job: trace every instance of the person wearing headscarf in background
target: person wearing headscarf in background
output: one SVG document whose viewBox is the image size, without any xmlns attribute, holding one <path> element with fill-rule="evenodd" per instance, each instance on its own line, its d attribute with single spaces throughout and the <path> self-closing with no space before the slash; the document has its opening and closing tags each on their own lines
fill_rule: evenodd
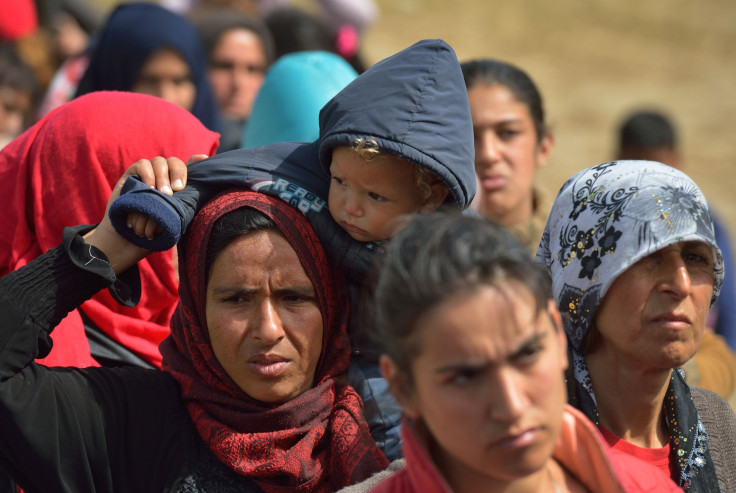
<svg viewBox="0 0 736 493">
<path fill-rule="evenodd" d="M 338 38 L 338 33 L 334 32 L 318 15 L 293 5 L 283 5 L 268 11 L 264 16 L 265 22 L 274 36 L 277 58 L 286 54 L 301 51 L 326 51 L 338 54 L 347 60 L 359 74 L 368 68 L 361 58 L 358 49 L 357 34 L 352 41 L 352 46 L 346 41 L 351 37 L 343 34 L 342 38 Z"/>
<path fill-rule="evenodd" d="M 475 143 L 475 167 L 479 185 L 474 205 L 481 216 L 507 229 L 534 255 L 539 245 L 549 209 L 542 190 L 535 186 L 534 180 L 538 170 L 547 164 L 554 146 L 554 135 L 546 123 L 542 97 L 535 84 L 526 72 L 511 64 L 493 59 L 482 58 L 463 62 L 461 65 L 470 103 Z"/>
<path fill-rule="evenodd" d="M 89 63 L 89 52 L 90 40 L 102 24 L 102 14 L 86 0 L 62 0 L 51 2 L 47 1 L 42 3 L 45 7 L 42 11 L 45 26 L 50 32 L 52 39 L 52 44 L 57 60 L 58 68 L 46 91 L 38 111 L 38 118 L 42 117 L 55 108 L 73 98 L 79 83 Z"/>
<path fill-rule="evenodd" d="M 196 18 L 195 25 L 204 43 L 208 56 L 208 78 L 218 105 L 221 117 L 221 143 L 218 153 L 238 148 L 244 126 L 250 116 L 255 98 L 264 80 L 265 74 L 275 57 L 273 41 L 270 31 L 260 19 L 248 16 L 235 9 L 211 9 Z"/>
<path fill-rule="evenodd" d="M 76 97 L 95 91 L 122 91 L 143 93 L 163 98 L 191 112 L 209 129 L 217 131 L 219 127 L 219 118 L 217 105 L 207 78 L 207 57 L 202 41 L 194 28 L 187 20 L 157 5 L 149 3 L 127 3 L 119 6 L 113 11 L 99 34 L 92 49 L 89 65 L 77 88 Z"/>
<path fill-rule="evenodd" d="M 2 149 L 30 125 L 34 120 L 34 112 L 39 94 L 39 85 L 33 70 L 20 56 L 14 46 L 8 42 L 0 42 L 0 149 Z"/>
<path fill-rule="evenodd" d="M 546 266 L 552 278 L 553 297 L 561 314 L 570 347 L 570 365 L 567 373 L 569 402 L 587 415 L 599 427 L 608 443 L 614 448 L 646 460 L 667 473 L 684 491 L 704 493 L 736 491 L 736 417 L 726 402 L 711 391 L 687 385 L 685 372 L 680 368 L 698 351 L 710 307 L 717 297 L 724 277 L 723 259 L 715 239 L 708 203 L 695 183 L 685 174 L 660 162 L 620 161 L 604 163 L 578 172 L 564 183 L 553 205 L 536 260 Z"/>
<path fill-rule="evenodd" d="M 324 105 L 359 74 L 340 56 L 332 53 L 320 51 L 304 51 L 285 55 L 279 58 L 270 69 L 253 105 L 253 110 L 242 135 L 241 148 L 252 148 L 279 142 L 312 142 L 319 138 L 319 112 Z"/>
<path fill-rule="evenodd" d="M 45 117 L 0 152 L 0 196 L 4 197 L 5 205 L 0 212 L 0 275 L 4 275 L 29 262 L 60 242 L 65 227 L 83 223 L 96 223 L 102 215 L 112 188 L 126 167 L 143 155 L 166 155 L 189 156 L 200 153 L 214 155 L 219 135 L 207 129 L 192 115 L 171 103 L 146 95 L 117 92 L 98 92 L 81 97 L 64 105 Z M 174 250 L 150 255 L 138 265 L 144 295 L 136 307 L 126 307 L 119 304 L 106 292 L 99 293 L 69 314 L 54 331 L 55 347 L 43 362 L 48 365 L 87 366 L 100 363 L 114 365 L 130 364 L 148 367 L 160 367 L 162 361 L 157 345 L 169 334 L 169 321 L 178 300 Z M 91 356 L 85 328 L 93 347 Z"/>
<path fill-rule="evenodd" d="M 0 466 L 27 491 L 109 491 L 330 492 L 359 481 L 389 465 L 371 437 L 362 414 L 360 398 L 342 377 L 350 358 L 350 345 L 346 330 L 346 296 L 343 283 L 305 217 L 279 198 L 242 190 L 220 194 L 199 212 L 180 245 L 180 298 L 170 335 L 162 344 L 163 370 L 95 368 L 86 369 L 48 368 L 31 361 L 38 350 L 48 346 L 48 334 L 63 315 L 101 288 L 108 287 L 121 302 L 130 302 L 138 290 L 125 276 L 146 253 L 122 239 L 105 218 L 98 226 L 66 228 L 63 243 L 28 265 L 0 279 L 0 341 L 0 406 L 3 416 L 0 445 Z M 138 171 L 135 164 L 118 182 L 111 197 L 120 191 L 127 176 Z M 158 178 L 148 184 L 162 188 Z"/>
<path fill-rule="evenodd" d="M 325 35 L 324 39 L 329 46 L 320 45 L 300 48 L 304 50 L 325 50 L 335 52 L 348 60 L 360 74 L 367 68 L 361 57 L 361 38 L 365 30 L 373 24 L 378 16 L 378 8 L 374 0 L 322 0 L 299 2 L 306 10 L 296 7 L 293 0 L 160 0 L 161 5 L 181 15 L 195 17 L 204 11 L 221 8 L 231 8 L 247 15 L 267 19 L 275 12 L 281 10 L 291 18 L 280 26 L 286 29 L 276 34 L 290 36 L 294 35 L 295 39 L 306 40 L 316 34 L 321 38 Z"/>
</svg>

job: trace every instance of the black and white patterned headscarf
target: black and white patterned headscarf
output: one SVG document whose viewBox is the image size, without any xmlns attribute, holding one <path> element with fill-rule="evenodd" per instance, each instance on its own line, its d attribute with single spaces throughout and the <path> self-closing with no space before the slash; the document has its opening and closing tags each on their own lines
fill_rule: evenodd
<svg viewBox="0 0 736 493">
<path fill-rule="evenodd" d="M 602 164 L 580 171 L 564 183 L 554 203 L 536 257 L 537 262 L 545 264 L 552 278 L 553 295 L 563 319 L 563 324 L 572 348 L 572 357 L 568 379 L 569 400 L 598 425 L 597 406 L 584 357 L 579 354 L 580 347 L 593 322 L 595 314 L 611 284 L 625 271 L 639 260 L 670 245 L 685 241 L 700 241 L 712 245 L 714 252 L 714 286 L 711 306 L 717 298 L 724 276 L 723 258 L 716 242 L 708 205 L 698 186 L 685 173 L 660 163 L 649 161 L 617 161 Z M 682 371 L 677 369 L 672 375 L 664 408 L 668 418 L 672 458 L 680 467 L 679 484 L 686 492 L 719 492 L 715 471 L 707 446 L 708 436 L 696 410 Z"/>
<path fill-rule="evenodd" d="M 613 281 L 639 260 L 670 245 L 685 241 L 702 241 L 712 246 L 715 252 L 713 303 L 717 298 L 724 276 L 723 257 L 716 243 L 711 217 L 706 200 L 697 185 L 684 173 L 666 165 L 650 161 L 619 161 L 606 163 L 581 171 L 565 182 L 553 204 L 535 260 L 546 265 L 552 278 L 554 298 L 562 315 L 566 332 L 574 348 L 578 349 L 592 323 L 595 312 Z"/>
</svg>

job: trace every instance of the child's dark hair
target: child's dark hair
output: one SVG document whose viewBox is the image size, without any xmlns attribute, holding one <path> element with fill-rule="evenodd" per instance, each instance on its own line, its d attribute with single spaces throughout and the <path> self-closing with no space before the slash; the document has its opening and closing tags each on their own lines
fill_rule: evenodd
<svg viewBox="0 0 736 493">
<path fill-rule="evenodd" d="M 226 214 L 217 220 L 214 224 L 211 231 L 207 246 L 207 252 L 205 264 L 205 279 L 209 280 L 209 276 L 212 265 L 221 252 L 230 244 L 241 236 L 254 232 L 264 230 L 269 230 L 280 231 L 275 223 L 269 218 L 259 211 L 249 207 L 242 207 Z"/>
<path fill-rule="evenodd" d="M 403 230 L 392 239 L 381 262 L 375 296 L 378 324 L 386 352 L 395 362 L 400 370 L 410 378 L 410 360 L 419 353 L 418 339 L 415 335 L 416 323 L 421 316 L 444 301 L 459 295 L 471 294 L 483 287 L 500 287 L 513 280 L 525 286 L 534 297 L 537 313 L 544 311 L 551 296 L 551 282 L 546 269 L 534 263 L 525 248 L 503 229 L 478 217 L 444 211 L 415 215 Z"/>
<path fill-rule="evenodd" d="M 621 123 L 619 133 L 619 149 L 628 149 L 632 148 L 653 150 L 654 149 L 662 149 L 675 150 L 677 146 L 677 133 L 674 125 L 667 116 L 657 111 L 649 110 L 643 110 L 632 113 Z"/>
<path fill-rule="evenodd" d="M 461 64 L 461 67 L 467 90 L 477 85 L 501 85 L 506 87 L 515 95 L 516 99 L 527 106 L 535 126 L 538 143 L 546 136 L 548 129 L 545 122 L 545 114 L 542 97 L 535 84 L 527 73 L 512 64 L 493 59 L 484 58 L 467 61 Z"/>
</svg>

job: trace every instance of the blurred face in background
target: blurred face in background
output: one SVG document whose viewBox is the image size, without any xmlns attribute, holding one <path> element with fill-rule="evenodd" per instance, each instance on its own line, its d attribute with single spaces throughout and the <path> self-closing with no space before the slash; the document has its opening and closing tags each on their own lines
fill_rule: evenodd
<svg viewBox="0 0 736 493">
<path fill-rule="evenodd" d="M 81 54 L 86 48 L 89 41 L 89 36 L 80 26 L 78 22 L 70 15 L 64 12 L 60 12 L 53 18 L 51 33 L 57 53 L 62 61 L 74 56 Z"/>
<path fill-rule="evenodd" d="M 147 94 L 162 98 L 191 112 L 196 96 L 196 87 L 189 66 L 183 57 L 175 50 L 168 48 L 160 48 L 152 53 L 142 67 L 137 81 L 132 88 L 132 92 Z"/>
<path fill-rule="evenodd" d="M 209 79 L 222 114 L 227 119 L 246 119 L 250 114 L 255 98 L 264 80 L 267 62 L 266 56 L 263 45 L 259 37 L 251 31 L 241 28 L 229 29 L 224 33 L 210 55 Z"/>
<path fill-rule="evenodd" d="M 549 133 L 540 140 L 528 106 L 519 100 L 508 87 L 498 84 L 478 84 L 468 89 L 468 94 L 474 131 L 475 147 L 475 165 L 479 183 L 478 196 L 478 209 L 481 215 L 505 227 L 515 226 L 531 218 L 533 214 L 533 183 L 536 172 L 547 163 L 554 143 Z"/>
<path fill-rule="evenodd" d="M 31 107 L 31 96 L 28 92 L 19 90 L 8 86 L 0 87 L 0 149 L 8 143 L 22 132 L 24 128 L 25 118 Z"/>
</svg>

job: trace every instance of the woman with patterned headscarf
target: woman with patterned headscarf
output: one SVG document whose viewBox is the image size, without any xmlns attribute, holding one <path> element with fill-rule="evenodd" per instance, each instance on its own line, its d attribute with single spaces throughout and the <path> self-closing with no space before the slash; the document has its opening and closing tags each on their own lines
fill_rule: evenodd
<svg viewBox="0 0 736 493">
<path fill-rule="evenodd" d="M 598 165 L 577 173 L 563 185 L 553 205 L 536 259 L 547 266 L 553 281 L 553 296 L 562 315 L 571 350 L 571 363 L 567 376 L 569 401 L 596 423 L 611 446 L 659 466 L 686 492 L 736 491 L 736 417 L 726 403 L 712 392 L 687 385 L 681 366 L 694 355 L 700 344 L 710 306 L 717 297 L 724 276 L 722 255 L 715 240 L 707 202 L 696 184 L 683 173 L 657 162 L 619 161 Z"/>
</svg>

